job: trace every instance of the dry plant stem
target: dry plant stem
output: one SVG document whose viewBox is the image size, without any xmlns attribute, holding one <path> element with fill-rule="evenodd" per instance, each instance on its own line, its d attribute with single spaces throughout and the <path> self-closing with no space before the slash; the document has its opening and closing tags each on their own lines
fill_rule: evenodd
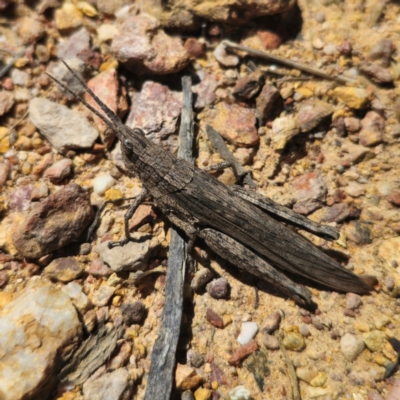
<svg viewBox="0 0 400 400">
<path fill-rule="evenodd" d="M 151 367 L 147 384 L 145 396 L 145 400 L 151 400 L 155 399 L 164 400 L 169 400 L 173 384 L 174 378 L 175 356 L 180 330 L 183 306 L 183 287 L 184 283 L 187 254 L 187 246 L 181 231 L 178 232 L 177 228 L 172 228 L 170 247 L 170 251 L 166 276 L 165 297 L 165 302 L 162 321 L 159 334 L 154 346 L 151 359 Z M 187 76 L 182 78 L 183 94 L 183 104 L 179 137 L 180 143 L 178 156 L 192 163 L 193 125 L 191 78 Z"/>
<path fill-rule="evenodd" d="M 336 77 L 328 74 L 318 69 L 281 57 L 276 55 L 272 55 L 268 53 L 244 46 L 225 40 L 221 43 L 223 43 L 227 48 L 246 52 L 248 54 L 258 57 L 266 59 L 273 62 L 285 65 L 292 68 L 297 69 L 302 71 L 319 77 L 325 79 L 335 81 L 341 84 L 354 83 L 356 81 L 340 76 Z"/>
<path fill-rule="evenodd" d="M 300 393 L 298 380 L 296 374 L 293 363 L 288 355 L 286 350 L 282 342 L 282 338 L 279 334 L 278 338 L 280 349 L 284 358 L 289 376 L 292 388 L 292 396 L 293 400 L 301 400 L 301 396 Z"/>
<path fill-rule="evenodd" d="M 206 125 L 206 129 L 207 135 L 214 149 L 220 154 L 222 158 L 230 163 L 237 178 L 242 181 L 243 179 L 243 183 L 254 189 L 256 185 L 250 176 L 243 168 L 230 151 L 219 133 L 213 128 L 209 125 Z"/>
</svg>

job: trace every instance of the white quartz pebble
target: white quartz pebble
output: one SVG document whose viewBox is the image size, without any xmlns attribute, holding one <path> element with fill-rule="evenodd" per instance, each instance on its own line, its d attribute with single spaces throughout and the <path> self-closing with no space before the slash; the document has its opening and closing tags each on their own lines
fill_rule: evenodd
<svg viewBox="0 0 400 400">
<path fill-rule="evenodd" d="M 115 181 L 110 175 L 102 175 L 95 178 L 92 183 L 95 193 L 99 195 L 102 195 L 109 189 L 114 185 Z"/>
<path fill-rule="evenodd" d="M 258 331 L 258 326 L 256 322 L 243 322 L 242 325 L 240 334 L 237 339 L 240 344 L 244 345 L 250 342 L 254 337 Z"/>
</svg>

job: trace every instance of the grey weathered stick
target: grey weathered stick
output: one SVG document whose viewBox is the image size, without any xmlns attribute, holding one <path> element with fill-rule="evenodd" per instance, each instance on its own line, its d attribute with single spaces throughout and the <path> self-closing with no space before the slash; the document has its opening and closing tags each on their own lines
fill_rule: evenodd
<svg viewBox="0 0 400 400">
<path fill-rule="evenodd" d="M 180 331 L 183 303 L 183 290 L 187 252 L 187 246 L 183 237 L 174 227 L 172 230 L 168 263 L 168 267 L 166 275 L 165 298 L 164 312 L 159 334 L 154 346 L 151 359 L 151 367 L 147 384 L 145 396 L 145 400 L 151 400 L 156 399 L 163 400 L 169 400 L 174 378 L 175 357 Z M 193 123 L 191 78 L 188 76 L 182 78 L 183 96 L 183 106 L 181 116 L 181 121 L 179 135 L 180 142 L 178 155 L 189 162 L 193 162 L 192 154 L 193 136 Z"/>
<path fill-rule="evenodd" d="M 343 84 L 351 83 L 355 83 L 355 81 L 351 79 L 341 76 L 336 76 L 330 75 L 320 70 L 301 63 L 295 62 L 291 60 L 275 55 L 244 46 L 225 40 L 222 43 L 228 48 L 246 52 L 246 53 L 257 57 L 266 59 L 273 62 L 285 65 L 291 68 L 297 69 L 310 74 L 327 80 L 331 80 Z"/>
<path fill-rule="evenodd" d="M 91 334 L 80 346 L 75 352 L 71 358 L 61 371 L 58 376 L 61 382 L 76 386 L 85 382 L 91 374 L 107 361 L 117 346 L 117 342 L 121 337 L 123 333 L 123 327 L 121 326 L 117 328 L 107 325 L 101 325 L 94 334 Z"/>
<path fill-rule="evenodd" d="M 256 185 L 247 172 L 243 168 L 233 155 L 229 150 L 226 144 L 219 133 L 215 129 L 209 125 L 206 125 L 206 131 L 209 139 L 214 149 L 220 154 L 222 158 L 230 163 L 233 169 L 236 176 L 251 188 L 256 188 Z"/>
</svg>

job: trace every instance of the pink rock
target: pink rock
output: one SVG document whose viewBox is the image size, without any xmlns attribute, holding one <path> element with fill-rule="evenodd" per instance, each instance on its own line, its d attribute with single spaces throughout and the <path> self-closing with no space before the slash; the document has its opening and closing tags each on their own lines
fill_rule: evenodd
<svg viewBox="0 0 400 400">
<path fill-rule="evenodd" d="M 0 163 L 0 189 L 5 184 L 8 178 L 9 173 L 11 169 L 11 164 L 8 160 L 4 161 L 6 162 Z"/>
<path fill-rule="evenodd" d="M 334 206 L 328 208 L 325 215 L 323 219 L 324 222 L 342 222 L 348 218 L 350 217 L 350 208 L 348 204 L 346 203 L 337 203 L 333 205 Z"/>
<path fill-rule="evenodd" d="M 377 64 L 371 63 L 364 63 L 360 65 L 360 70 L 364 73 L 370 76 L 373 81 L 379 83 L 384 83 L 385 84 L 393 82 L 393 77 L 391 73 L 390 69 Z"/>
<path fill-rule="evenodd" d="M 90 37 L 89 33 L 86 28 L 82 28 L 70 36 L 59 45 L 57 53 L 57 58 L 67 60 L 73 58 L 80 58 L 78 54 L 90 48 Z"/>
<path fill-rule="evenodd" d="M 14 211 L 21 212 L 25 211 L 29 208 L 31 201 L 31 195 L 33 188 L 31 185 L 28 185 L 17 188 L 11 193 L 9 201 L 9 208 Z"/>
<path fill-rule="evenodd" d="M 297 201 L 293 208 L 297 212 L 303 214 L 307 214 L 321 207 L 322 203 L 322 200 L 325 196 L 327 190 L 326 185 L 324 180 L 318 171 L 314 171 L 309 173 L 302 176 L 298 177 L 293 180 L 294 193 L 294 197 Z"/>
<path fill-rule="evenodd" d="M 332 114 L 334 110 L 332 106 L 325 102 L 318 100 L 311 99 L 303 103 L 300 108 L 298 115 L 297 120 L 300 126 L 301 132 L 306 132 L 310 131 L 315 128 L 324 120 L 328 118 Z"/>
<path fill-rule="evenodd" d="M 155 82 L 147 81 L 143 86 L 140 93 L 133 93 L 132 100 L 131 110 L 126 123 L 130 128 L 139 127 L 145 132 L 148 138 L 159 144 L 161 140 L 165 138 L 176 130 L 177 121 L 181 111 L 181 103 L 180 94 L 170 91 L 168 87 Z"/>
<path fill-rule="evenodd" d="M 346 296 L 346 305 L 349 310 L 354 310 L 358 308 L 359 308 L 362 303 L 362 300 L 360 296 L 356 294 L 352 293 L 347 293 Z"/>
<path fill-rule="evenodd" d="M 387 400 L 396 400 L 400 399 L 400 379 L 397 379 L 394 383 L 392 389 L 389 393 L 386 399 Z"/>
<path fill-rule="evenodd" d="M 54 164 L 49 168 L 45 171 L 44 176 L 49 178 L 51 182 L 56 183 L 54 184 L 60 183 L 71 175 L 72 170 L 71 169 L 72 165 L 72 161 L 70 159 L 66 158 L 59 161 Z"/>
<path fill-rule="evenodd" d="M 264 48 L 269 50 L 276 49 L 280 46 L 283 40 L 282 36 L 277 32 L 269 30 L 258 30 L 257 33 L 261 41 Z"/>
<path fill-rule="evenodd" d="M 12 107 L 14 103 L 14 97 L 12 92 L 4 91 L 0 91 L 0 117 L 7 113 Z"/>
<path fill-rule="evenodd" d="M 88 86 L 109 108 L 121 118 L 123 117 L 128 109 L 128 106 L 125 94 L 122 91 L 119 84 L 117 72 L 115 69 L 111 69 L 99 74 L 88 82 Z M 93 118 L 101 134 L 103 143 L 108 147 L 110 147 L 115 137 L 115 133 L 107 128 L 107 125 L 100 118 L 93 114 Z M 87 102 L 103 115 L 105 114 L 91 96 L 86 93 L 85 96 Z"/>
<path fill-rule="evenodd" d="M 357 183 L 359 182 L 351 181 L 347 186 L 343 188 L 346 194 L 347 194 L 352 197 L 359 197 L 365 194 L 366 190 L 364 185 Z"/>
<path fill-rule="evenodd" d="M 369 111 L 366 115 L 361 121 L 361 130 L 359 136 L 360 144 L 364 146 L 371 146 L 375 145 L 379 143 L 383 140 L 383 133 L 385 124 L 384 119 L 378 112 L 374 111 Z"/>
<path fill-rule="evenodd" d="M 154 208 L 150 205 L 143 204 L 138 207 L 131 219 L 129 223 L 129 230 L 133 230 L 146 223 L 150 221 L 152 220 L 150 219 L 156 218 L 156 214 L 153 209 Z"/>
<path fill-rule="evenodd" d="M 344 119 L 344 123 L 347 131 L 352 132 L 357 132 L 360 130 L 361 126 L 360 120 L 357 118 L 351 117 L 347 117 L 345 118 Z"/>
<path fill-rule="evenodd" d="M 122 63 L 129 69 L 136 73 L 145 73 L 166 74 L 175 73 L 183 69 L 189 63 L 190 58 L 180 38 L 167 35 L 161 28 L 157 19 L 147 14 L 142 14 L 128 18 L 118 28 L 118 32 L 114 38 L 111 50 L 116 59 Z"/>
<path fill-rule="evenodd" d="M 257 145 L 259 141 L 258 133 L 255 126 L 256 120 L 255 111 L 252 109 L 243 107 L 239 105 L 221 102 L 213 109 L 209 109 L 205 114 L 206 123 L 210 124 L 215 129 L 229 142 L 239 146 L 250 147 Z"/>
<path fill-rule="evenodd" d="M 197 58 L 203 55 L 205 50 L 205 44 L 199 41 L 195 38 L 189 38 L 185 41 L 184 46 L 190 57 Z"/>
<path fill-rule="evenodd" d="M 96 277 L 101 277 L 110 276 L 113 272 L 113 270 L 106 265 L 101 258 L 99 258 L 91 262 L 86 270 L 87 273 L 92 275 Z"/>
<path fill-rule="evenodd" d="M 271 116 L 273 109 L 279 107 L 276 107 L 278 100 L 280 97 L 280 92 L 273 85 L 265 84 L 256 100 L 256 105 L 258 116 L 264 124 Z"/>
<path fill-rule="evenodd" d="M 215 92 L 218 86 L 218 82 L 214 74 L 210 73 L 204 73 L 204 71 L 200 71 L 199 75 L 201 79 L 201 83 L 193 87 L 193 92 L 197 94 L 195 105 L 195 109 L 202 108 L 215 102 L 217 98 Z"/>
</svg>

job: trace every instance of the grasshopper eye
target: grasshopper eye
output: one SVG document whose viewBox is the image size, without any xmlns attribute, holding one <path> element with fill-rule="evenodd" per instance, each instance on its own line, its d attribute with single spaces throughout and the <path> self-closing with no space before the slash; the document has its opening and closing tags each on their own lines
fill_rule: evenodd
<svg viewBox="0 0 400 400">
<path fill-rule="evenodd" d="M 123 143 L 123 147 L 124 147 L 129 150 L 132 150 L 133 147 L 132 142 L 131 142 L 128 140 L 124 140 Z"/>
</svg>

